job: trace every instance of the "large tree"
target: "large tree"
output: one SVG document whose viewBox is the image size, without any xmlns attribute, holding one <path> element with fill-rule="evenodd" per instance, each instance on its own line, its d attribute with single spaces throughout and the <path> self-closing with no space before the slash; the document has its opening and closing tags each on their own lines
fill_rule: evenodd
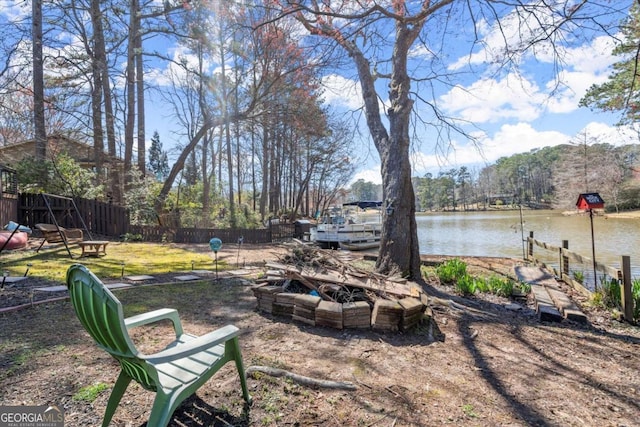
<svg viewBox="0 0 640 427">
<path fill-rule="evenodd" d="M 611 53 L 621 59 L 613 65 L 613 70 L 607 81 L 601 84 L 592 85 L 581 100 L 580 105 L 589 107 L 596 110 L 605 111 L 620 112 L 622 116 L 619 124 L 635 124 L 640 118 L 640 4 L 634 3 L 627 18 L 622 22 L 621 27 L 622 38 Z"/>
<path fill-rule="evenodd" d="M 411 137 L 411 121 L 416 101 L 423 101 L 431 110 L 432 117 L 419 118 L 417 122 L 427 123 L 440 129 L 439 135 L 447 142 L 451 131 L 462 131 L 457 122 L 446 118 L 433 95 L 433 86 L 425 93 L 412 92 L 412 82 L 450 81 L 455 78 L 455 72 L 443 65 L 449 41 L 454 39 L 464 26 L 474 26 L 467 52 L 476 53 L 486 41 L 480 39 L 483 29 L 491 27 L 504 46 L 485 60 L 501 65 L 517 67 L 519 58 L 539 43 L 544 43 L 543 55 L 561 55 L 561 44 L 580 39 L 568 36 L 564 29 L 575 31 L 591 23 L 606 29 L 607 23 L 595 21 L 615 9 L 629 8 L 629 3 L 613 5 L 610 1 L 591 2 L 559 1 L 514 1 L 497 2 L 488 0 L 473 2 L 462 0 L 427 0 L 412 2 L 408 0 L 340 2 L 279 0 L 283 16 L 294 16 L 310 34 L 332 42 L 329 48 L 333 54 L 346 53 L 354 65 L 361 88 L 366 120 L 370 135 L 380 157 L 384 199 L 389 208 L 383 218 L 383 231 L 377 269 L 382 272 L 398 271 L 417 280 L 420 276 L 420 262 L 415 213 L 415 199 L 411 179 L 410 147 Z M 421 62 L 410 64 L 410 53 L 417 41 L 429 54 Z M 382 87 L 375 82 L 379 79 L 387 80 L 388 98 L 381 113 Z M 456 44 L 466 40 L 457 37 Z M 334 49 L 337 43 L 341 50 Z"/>
<path fill-rule="evenodd" d="M 46 132 L 45 115 L 44 82 L 43 34 L 43 4 L 42 0 L 32 0 L 32 21 L 33 87 L 33 110 L 35 149 L 35 158 L 40 161 L 44 161 L 46 157 L 47 136 Z"/>
</svg>

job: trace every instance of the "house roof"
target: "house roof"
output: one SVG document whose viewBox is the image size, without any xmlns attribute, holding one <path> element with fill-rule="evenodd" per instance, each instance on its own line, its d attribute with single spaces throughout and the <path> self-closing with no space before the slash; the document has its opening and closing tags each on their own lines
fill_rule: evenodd
<svg viewBox="0 0 640 427">
<path fill-rule="evenodd" d="M 65 135 L 54 134 L 49 136 L 47 142 L 47 156 L 50 157 L 62 153 L 66 153 L 77 162 L 83 164 L 90 165 L 95 164 L 94 147 L 86 143 L 69 137 Z M 35 139 L 32 139 L 0 147 L 0 155 L 5 161 L 9 165 L 17 163 L 28 157 L 32 157 L 35 150 Z M 105 162 L 110 162 L 112 157 L 105 153 Z M 115 161 L 122 161 L 119 158 Z"/>
</svg>

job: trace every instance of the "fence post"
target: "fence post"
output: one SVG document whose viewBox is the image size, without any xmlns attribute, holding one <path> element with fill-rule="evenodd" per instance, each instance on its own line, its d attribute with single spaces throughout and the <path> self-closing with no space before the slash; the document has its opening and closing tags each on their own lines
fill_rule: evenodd
<svg viewBox="0 0 640 427">
<path fill-rule="evenodd" d="M 625 320 L 632 322 L 633 320 L 633 303 L 632 290 L 631 271 L 630 256 L 622 256 L 622 283 L 620 284 L 621 288 L 621 301 L 623 313 Z"/>
<path fill-rule="evenodd" d="M 562 247 L 560 251 L 560 264 L 559 262 L 560 268 L 560 278 L 563 279 L 565 274 L 569 277 L 570 276 L 569 259 L 564 253 L 563 250 L 565 249 L 569 250 L 569 244 L 568 240 L 562 240 Z"/>
<path fill-rule="evenodd" d="M 533 244 L 534 232 L 532 231 L 529 232 L 528 247 L 527 260 L 531 261 L 532 259 L 533 261 Z"/>
</svg>

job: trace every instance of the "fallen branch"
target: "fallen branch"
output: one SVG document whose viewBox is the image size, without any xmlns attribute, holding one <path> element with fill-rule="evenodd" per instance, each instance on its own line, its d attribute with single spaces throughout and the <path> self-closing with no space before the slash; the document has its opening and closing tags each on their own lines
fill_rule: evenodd
<svg viewBox="0 0 640 427">
<path fill-rule="evenodd" d="M 350 382 L 339 382 L 316 379 L 300 375 L 281 369 L 264 366 L 253 365 L 246 368 L 246 372 L 247 376 L 255 372 L 259 372 L 274 377 L 285 377 L 290 379 L 296 383 L 307 386 L 315 386 L 323 388 L 339 389 L 344 390 L 357 390 L 357 386 Z"/>
</svg>

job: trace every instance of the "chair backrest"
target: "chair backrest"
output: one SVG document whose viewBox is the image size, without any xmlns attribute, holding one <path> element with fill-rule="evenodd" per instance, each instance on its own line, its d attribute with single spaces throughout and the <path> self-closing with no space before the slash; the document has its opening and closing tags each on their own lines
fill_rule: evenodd
<svg viewBox="0 0 640 427">
<path fill-rule="evenodd" d="M 38 229 L 43 232 L 58 232 L 58 230 L 64 231 L 65 229 L 64 227 L 53 225 L 55 224 L 39 223 L 34 226 Z"/>
<path fill-rule="evenodd" d="M 83 326 L 99 346 L 118 360 L 122 368 L 130 377 L 138 382 L 146 389 L 156 391 L 157 375 L 154 368 L 138 357 L 138 352 L 130 338 L 125 325 L 122 306 L 119 301 L 90 270 L 80 264 L 74 264 L 67 270 L 67 285 L 73 307 L 78 318 Z"/>
</svg>

